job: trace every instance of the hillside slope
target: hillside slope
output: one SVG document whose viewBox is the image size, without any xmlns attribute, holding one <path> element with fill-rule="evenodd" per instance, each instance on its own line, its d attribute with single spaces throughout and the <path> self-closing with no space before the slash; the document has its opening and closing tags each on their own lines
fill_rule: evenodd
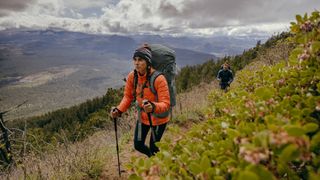
<svg viewBox="0 0 320 180">
<path fill-rule="evenodd" d="M 198 85 L 194 86 L 187 91 L 182 93 L 179 93 L 177 97 L 177 103 L 173 113 L 173 118 L 168 127 L 163 139 L 169 139 L 171 144 L 175 144 L 185 137 L 192 127 L 206 120 L 208 117 L 206 110 L 210 103 L 208 100 L 209 92 L 216 91 L 221 97 L 224 93 L 219 90 L 218 81 L 212 81 L 208 83 L 203 82 Z M 122 146 L 120 153 L 121 167 L 122 171 L 120 178 L 118 174 L 116 153 L 114 152 L 113 157 L 109 160 L 100 176 L 100 179 L 127 179 L 132 176 L 135 172 L 132 168 L 132 163 L 141 163 L 146 157 L 133 149 L 133 129 L 132 129 L 128 138 Z M 258 68 L 262 65 L 270 65 L 280 61 L 288 57 L 289 52 L 291 48 L 287 43 L 280 39 L 278 43 L 262 51 L 259 51 L 258 56 L 254 59 L 252 63 L 243 68 L 250 71 Z M 238 86 L 239 82 L 236 74 L 236 79 L 233 86 Z M 271 58 L 273 59 L 273 63 L 269 63 Z M 141 176 L 145 176 L 148 174 L 144 174 Z"/>
<path fill-rule="evenodd" d="M 225 94 L 218 89 L 215 82 L 193 85 L 193 89 L 187 89 L 179 95 L 174 117 L 160 145 L 161 150 L 156 156 L 148 159 L 134 151 L 132 145 L 132 139 L 133 114 L 129 111 L 120 121 L 120 140 L 122 169 L 126 170 L 122 178 L 141 179 L 141 178 L 158 179 L 164 177 L 171 179 L 258 179 L 262 176 L 266 179 L 284 178 L 295 179 L 301 178 L 318 179 L 319 155 L 319 110 L 320 103 L 319 94 L 320 82 L 319 67 L 319 12 L 314 12 L 311 18 L 297 16 L 298 22 L 291 27 L 294 35 L 285 40 L 277 41 L 277 45 L 263 49 L 244 52 L 243 56 L 238 56 L 231 58 L 233 65 L 237 69 L 245 68 L 237 74 L 229 92 Z M 3 174 L 3 178 L 19 179 L 23 178 L 56 179 L 95 179 L 99 177 L 103 179 L 112 179 L 117 178 L 117 164 L 114 143 L 114 135 L 112 122 L 108 120 L 108 109 L 119 100 L 120 91 L 111 89 L 104 98 L 96 99 L 80 106 L 61 110 L 41 117 L 37 117 L 35 122 L 28 123 L 28 131 L 19 132 L 27 135 L 28 141 L 23 141 L 18 155 L 23 156 L 17 160 L 17 167 Z M 200 66 L 190 70 L 202 70 Z M 28 153 L 21 148 L 26 145 Z M 297 48 L 291 52 L 292 44 Z M 245 66 L 248 62 L 254 62 L 249 66 Z M 220 63 L 230 58 L 223 58 Z M 85 114 L 77 113 L 86 110 Z M 212 67 L 219 67 L 218 63 Z M 52 121 L 56 117 L 59 121 Z M 107 106 L 101 109 L 101 105 Z M 79 120 L 74 117 L 78 116 Z"/>
<path fill-rule="evenodd" d="M 223 97 L 224 93 L 219 90 L 218 81 L 202 82 L 200 84 L 194 85 L 186 91 L 179 93 L 177 97 L 177 106 L 174 108 L 173 117 L 163 138 L 164 139 L 170 142 L 170 147 L 173 147 L 183 139 L 188 137 L 186 134 L 195 126 L 208 119 L 207 108 L 212 102 L 208 100 L 209 93 L 213 91 L 217 93 L 218 95 Z M 149 176 L 150 171 L 157 171 L 157 166 L 153 166 L 148 170 L 146 167 L 150 166 L 143 163 L 149 163 L 145 156 L 134 150 L 133 145 L 133 132 L 131 132 L 131 136 L 127 140 L 127 144 L 123 144 L 120 152 L 121 168 L 123 170 L 120 178 L 118 174 L 116 153 L 114 151 L 113 157 L 106 165 L 100 177 L 102 179 L 128 179 L 129 177 L 133 179 L 140 179 L 135 175 L 137 172 L 133 166 L 142 167 L 141 176 L 144 178 L 157 179 L 160 177 Z M 260 48 L 257 52 L 257 57 L 248 61 L 252 63 L 244 67 L 245 70 L 251 71 L 255 69 L 259 69 L 260 66 L 265 65 L 269 66 L 282 60 L 288 58 L 290 50 L 292 50 L 292 44 L 285 42 L 283 37 L 277 38 L 276 42 L 272 42 L 267 48 Z M 236 74 L 236 78 L 232 88 L 241 83 Z M 204 64 L 197 66 L 200 69 L 208 65 Z M 214 71 L 211 64 L 209 69 Z M 215 75 L 210 73 L 213 79 Z M 199 70 L 193 69 L 195 71 Z"/>
<path fill-rule="evenodd" d="M 175 143 L 172 138 L 165 138 L 159 145 L 161 150 L 156 156 L 149 159 L 133 159 L 129 166 L 133 172 L 129 179 L 157 179 L 161 177 L 169 179 L 280 179 L 319 179 L 320 132 L 319 128 L 320 122 L 320 76 L 319 72 L 320 60 L 320 16 L 318 10 L 310 16 L 297 16 L 297 23 L 292 23 L 291 29 L 293 36 L 287 40 L 297 45 L 295 49 L 291 51 L 289 58 L 277 63 L 273 59 L 271 63 L 257 62 L 237 74 L 237 83 L 232 84 L 230 92 L 223 94 L 217 90 L 212 91 L 209 96 L 210 104 L 206 110 L 206 121 L 195 126 L 185 134 L 177 133 L 181 138 Z"/>
</svg>

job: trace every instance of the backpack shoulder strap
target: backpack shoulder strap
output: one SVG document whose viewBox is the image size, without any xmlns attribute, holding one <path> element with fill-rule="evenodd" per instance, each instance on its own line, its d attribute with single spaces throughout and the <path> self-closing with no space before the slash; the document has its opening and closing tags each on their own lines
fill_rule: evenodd
<svg viewBox="0 0 320 180">
<path fill-rule="evenodd" d="M 159 71 L 156 71 L 151 75 L 150 80 L 150 87 L 151 91 L 156 97 L 156 101 L 158 101 L 158 96 L 154 86 L 155 81 L 158 76 L 163 75 L 163 73 Z M 171 109 L 171 107 L 170 110 L 159 114 L 153 113 L 151 114 L 155 117 L 158 118 L 163 118 L 168 117 L 169 113 L 170 115 Z"/>
<path fill-rule="evenodd" d="M 150 88 L 153 94 L 156 95 L 157 95 L 157 93 L 155 89 L 154 84 L 156 79 L 159 75 L 163 74 L 163 73 L 159 71 L 156 71 L 151 75 L 150 80 Z"/>
</svg>

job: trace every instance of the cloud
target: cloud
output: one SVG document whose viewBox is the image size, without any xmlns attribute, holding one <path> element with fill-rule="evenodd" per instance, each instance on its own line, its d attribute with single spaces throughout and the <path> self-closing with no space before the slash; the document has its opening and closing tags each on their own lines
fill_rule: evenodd
<svg viewBox="0 0 320 180">
<path fill-rule="evenodd" d="M 246 28 L 249 33 L 271 33 L 278 31 L 285 30 L 289 24 L 294 18 L 295 14 L 299 14 L 315 10 L 315 8 L 320 6 L 320 0 L 284 0 L 280 1 L 276 0 L 263 1 L 251 0 L 227 0 L 223 1 L 219 0 L 160 0 L 156 1 L 142 0 L 122 0 L 115 6 L 111 6 L 104 8 L 105 14 L 101 17 L 105 22 L 109 22 L 108 26 L 116 25 L 115 31 L 143 32 L 154 31 L 152 32 L 175 33 L 191 32 L 198 33 L 210 33 L 227 29 L 232 32 L 244 32 Z"/>
<path fill-rule="evenodd" d="M 28 6 L 34 2 L 34 0 L 4 0 L 0 1 L 0 18 L 1 16 L 5 16 L 9 14 L 11 13 L 9 12 L 16 11 L 21 11 L 28 7 Z"/>
<path fill-rule="evenodd" d="M 311 12 L 320 6 L 320 0 L 271 0 L 267 1 L 261 0 L 200 0 L 159 0 L 155 1 L 145 0 L 57 0 L 37 0 L 36 2 L 31 0 L 20 1 L 14 0 L 17 2 L 30 2 L 24 4 L 23 8 L 12 9 L 6 8 L 7 11 L 20 11 L 0 18 L 0 29 L 19 27 L 39 28 L 58 27 L 69 30 L 93 33 L 144 33 L 184 35 L 194 34 L 199 35 L 210 35 L 217 34 L 234 35 L 257 34 L 269 34 L 286 30 L 296 14 L 303 14 L 306 12 Z M 0 11 L 0 15 L 5 13 Z"/>
<path fill-rule="evenodd" d="M 25 8 L 31 3 L 35 0 L 3 0 L 1 1 L 0 2 L 0 9 L 12 10 L 19 11 Z"/>
<path fill-rule="evenodd" d="M 95 11 L 99 11 L 108 4 L 113 3 L 119 0 L 61 0 L 5 0 L 0 2 L 0 13 L 2 16 L 9 15 L 12 13 L 22 12 L 24 11 L 29 14 L 35 14 L 37 13 L 41 15 L 46 14 L 50 14 L 56 16 L 60 16 L 79 17 L 79 13 L 85 13 L 91 9 Z"/>
<path fill-rule="evenodd" d="M 73 9 L 86 9 L 98 7 L 102 8 L 103 7 L 113 2 L 112 0 L 107 1 L 105 0 L 66 0 L 65 3 L 66 7 Z"/>
<path fill-rule="evenodd" d="M 190 25 L 191 28 L 199 28 L 233 26 L 264 23 L 285 23 L 293 18 L 296 13 L 302 13 L 309 12 L 320 6 L 320 1 L 316 0 L 281 0 L 283 1 L 275 0 L 264 1 L 250 0 L 227 0 L 223 1 L 219 0 L 202 0 L 200 1 L 194 0 L 183 1 L 183 8 L 179 11 L 172 13 L 167 12 L 166 6 L 160 9 L 161 15 L 164 18 L 168 18 L 173 19 L 177 22 L 184 22 Z"/>
</svg>

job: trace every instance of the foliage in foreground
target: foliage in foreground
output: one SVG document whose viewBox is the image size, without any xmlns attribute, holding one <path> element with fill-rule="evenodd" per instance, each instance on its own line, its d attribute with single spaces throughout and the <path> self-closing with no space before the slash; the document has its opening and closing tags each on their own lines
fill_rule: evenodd
<svg viewBox="0 0 320 180">
<path fill-rule="evenodd" d="M 296 16 L 297 23 L 292 23 L 291 30 L 294 36 L 290 38 L 297 46 L 291 53 L 289 59 L 272 66 L 262 66 L 253 70 L 244 70 L 236 74 L 239 84 L 231 88 L 229 92 L 223 95 L 218 91 L 213 91 L 208 98 L 211 103 L 207 111 L 208 120 L 194 127 L 186 134 L 179 134 L 180 138 L 174 143 L 172 139 L 167 138 L 159 144 L 161 150 L 156 156 L 149 159 L 132 159 L 132 163 L 128 165 L 134 172 L 129 179 L 153 178 L 186 179 L 281 179 L 320 179 L 320 83 L 320 18 L 319 11 L 314 11 L 311 16 Z"/>
</svg>

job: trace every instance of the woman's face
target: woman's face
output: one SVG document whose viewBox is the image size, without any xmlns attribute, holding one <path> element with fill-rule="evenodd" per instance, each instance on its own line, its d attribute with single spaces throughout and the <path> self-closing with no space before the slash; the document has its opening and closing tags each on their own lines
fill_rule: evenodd
<svg viewBox="0 0 320 180">
<path fill-rule="evenodd" d="M 143 59 L 139 57 L 135 57 L 133 60 L 134 66 L 137 71 L 141 74 L 142 74 L 142 75 L 146 73 L 147 64 L 146 60 Z"/>
</svg>

